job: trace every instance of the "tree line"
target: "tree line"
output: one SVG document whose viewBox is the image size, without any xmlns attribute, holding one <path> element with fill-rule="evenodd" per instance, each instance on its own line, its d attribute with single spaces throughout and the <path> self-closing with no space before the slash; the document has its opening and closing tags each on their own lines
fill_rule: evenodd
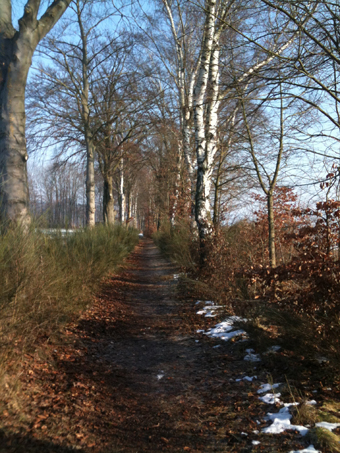
<svg viewBox="0 0 340 453">
<path fill-rule="evenodd" d="M 249 203 L 251 191 L 264 194 L 267 207 L 269 261 L 272 267 L 276 267 L 275 232 L 275 192 L 278 186 L 305 184 L 318 188 L 321 183 L 325 197 L 337 197 L 338 172 L 329 170 L 337 167 L 339 134 L 339 5 L 330 1 L 209 0 L 193 2 L 185 0 L 154 0 L 150 2 L 115 3 L 90 0 L 54 0 L 47 8 L 40 0 L 28 0 L 16 29 L 13 21 L 10 0 L 0 0 L 0 127 L 1 219 L 26 224 L 30 221 L 27 158 L 32 153 L 54 153 L 56 164 L 49 169 L 55 200 L 61 193 L 57 180 L 63 182 L 69 194 L 63 198 L 63 211 L 50 213 L 52 224 L 70 222 L 78 226 L 81 215 L 90 228 L 96 223 L 96 208 L 104 222 L 113 223 L 117 218 L 123 224 L 134 218 L 137 226 L 152 230 L 169 221 L 173 227 L 184 218 L 201 241 L 201 261 L 204 262 L 206 240 L 217 227 L 227 221 L 235 208 Z M 31 194 L 37 207 L 33 170 Z M 34 51 L 39 55 L 29 76 Z M 75 191 L 78 181 L 85 186 L 85 192 Z M 74 214 L 81 205 L 83 214 Z"/>
</svg>

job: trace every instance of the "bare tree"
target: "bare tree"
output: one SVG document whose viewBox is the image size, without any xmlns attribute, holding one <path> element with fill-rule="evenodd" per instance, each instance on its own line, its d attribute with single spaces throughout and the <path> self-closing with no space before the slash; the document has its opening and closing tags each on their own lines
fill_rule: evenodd
<svg viewBox="0 0 340 453">
<path fill-rule="evenodd" d="M 37 140 L 40 136 L 50 144 L 52 136 L 54 141 L 64 143 L 64 149 L 72 146 L 75 153 L 74 144 L 81 150 L 85 147 L 86 153 L 86 171 L 87 225 L 91 227 L 95 225 L 95 154 L 94 137 L 95 131 L 93 127 L 95 111 L 94 103 L 90 86 L 102 77 L 99 71 L 101 65 L 105 64 L 111 57 L 113 49 L 112 43 L 117 40 L 118 36 L 101 35 L 98 28 L 105 26 L 104 22 L 110 20 L 114 12 L 103 10 L 103 5 L 99 8 L 90 0 L 73 0 L 70 9 L 73 13 L 67 24 L 48 39 L 41 51 L 53 63 L 49 67 L 41 64 L 35 82 L 36 89 L 31 91 L 30 110 L 40 110 L 41 116 L 32 118 L 32 128 L 39 129 Z M 45 128 L 49 122 L 51 127 Z"/>
<path fill-rule="evenodd" d="M 12 22 L 12 5 L 11 0 L 0 0 L 0 178 L 1 217 L 16 222 L 27 224 L 29 220 L 28 205 L 27 158 L 25 132 L 25 90 L 28 72 L 31 65 L 33 54 L 37 46 L 60 18 L 72 0 L 54 0 L 38 20 L 38 16 L 41 0 L 28 0 L 25 6 L 23 15 L 19 21 L 19 30 L 15 29 Z"/>
</svg>

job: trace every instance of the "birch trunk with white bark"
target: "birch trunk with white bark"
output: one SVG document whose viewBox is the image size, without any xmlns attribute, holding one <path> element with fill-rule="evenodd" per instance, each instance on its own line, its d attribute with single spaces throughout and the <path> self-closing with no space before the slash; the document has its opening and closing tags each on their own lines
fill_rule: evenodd
<svg viewBox="0 0 340 453">
<path fill-rule="evenodd" d="M 177 67 L 177 76 L 176 83 L 178 91 L 178 98 L 180 114 L 181 132 L 181 142 L 184 159 L 186 166 L 189 180 L 188 183 L 189 187 L 191 204 L 190 208 L 191 222 L 192 229 L 196 228 L 195 215 L 195 192 L 196 188 L 194 163 L 192 158 L 191 145 L 192 130 L 191 126 L 193 102 L 193 92 L 200 60 L 194 69 L 190 74 L 187 73 L 186 62 L 189 58 L 186 54 L 185 35 L 184 25 L 181 19 L 181 30 L 178 34 L 175 24 L 171 8 L 168 0 L 163 0 L 169 20 L 174 41 L 176 47 Z"/>
<path fill-rule="evenodd" d="M 77 1 L 77 14 L 78 24 L 81 36 L 82 46 L 82 87 L 81 98 L 84 133 L 86 148 L 86 225 L 91 228 L 95 226 L 95 179 L 94 156 L 94 147 L 90 129 L 89 89 L 89 84 L 88 71 L 89 67 L 87 49 L 87 36 L 84 29 L 82 17 L 82 10 L 79 1 Z"/>
<path fill-rule="evenodd" d="M 194 91 L 194 111 L 195 141 L 197 161 L 197 178 L 196 193 L 195 216 L 198 227 L 201 244 L 211 231 L 210 204 L 210 186 L 211 168 L 210 170 L 211 158 L 207 155 L 207 151 L 211 149 L 210 145 L 206 139 L 205 102 L 205 98 L 207 90 L 209 75 L 213 75 L 210 68 L 212 57 L 214 53 L 215 18 L 216 10 L 216 0 L 210 0 L 205 3 L 206 18 L 201 53 L 201 62 L 198 74 L 197 81 Z M 211 111 L 211 117 L 214 121 L 213 111 Z"/>
<path fill-rule="evenodd" d="M 179 147 L 179 154 L 177 160 L 177 169 L 175 187 L 174 201 L 170 220 L 171 226 L 174 227 L 175 225 L 176 220 L 178 203 L 179 197 L 179 189 L 181 177 L 181 172 L 182 152 L 180 145 Z"/>
<path fill-rule="evenodd" d="M 28 210 L 28 204 L 29 198 L 27 176 L 27 157 L 25 131 L 26 118 L 25 113 L 25 90 L 28 72 L 31 65 L 33 54 L 40 40 L 48 33 L 65 11 L 71 0 L 55 0 L 38 21 L 37 17 L 40 1 L 30 0 L 26 3 L 23 16 L 19 21 L 19 32 L 12 26 L 11 0 L 0 0 L 0 212 L 1 220 L 17 223 L 27 226 L 30 221 L 30 216 Z"/>
<path fill-rule="evenodd" d="M 124 160 L 125 159 L 121 158 L 119 169 L 119 218 L 121 225 L 125 225 L 125 203 L 124 182 Z"/>
</svg>

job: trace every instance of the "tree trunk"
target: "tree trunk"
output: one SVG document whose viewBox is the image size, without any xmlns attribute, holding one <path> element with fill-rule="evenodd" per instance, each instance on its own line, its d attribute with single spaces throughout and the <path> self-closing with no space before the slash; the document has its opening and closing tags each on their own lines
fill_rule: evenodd
<svg viewBox="0 0 340 453">
<path fill-rule="evenodd" d="M 268 242 L 269 254 L 269 258 L 270 266 L 272 267 L 276 267 L 276 262 L 275 239 L 275 229 L 274 216 L 273 197 L 273 193 L 269 192 L 267 196 L 268 219 L 268 223 L 269 233 L 268 237 L 269 243 Z"/>
<path fill-rule="evenodd" d="M 94 149 L 91 141 L 88 137 L 86 140 L 86 153 L 87 151 L 86 158 L 87 158 L 86 163 L 86 222 L 87 226 L 91 228 L 95 226 L 95 180 L 94 157 Z"/>
<path fill-rule="evenodd" d="M 30 223 L 30 217 L 28 211 L 29 196 L 28 191 L 26 142 L 25 135 L 25 90 L 28 72 L 31 64 L 33 54 L 40 40 L 48 33 L 64 12 L 71 0 L 53 1 L 38 21 L 37 19 L 40 2 L 27 2 L 23 15 L 19 21 L 19 31 L 15 30 L 12 24 L 11 0 L 0 0 L 0 7 L 0 214 L 1 220 L 22 224 L 25 228 Z"/>
<path fill-rule="evenodd" d="M 26 142 L 25 135 L 25 89 L 27 76 L 33 53 L 30 49 L 30 45 L 18 40 L 12 42 L 8 39 L 1 44 L 8 47 L 5 51 L 5 58 L 0 59 L 1 66 L 0 71 L 0 204 L 1 220 L 7 220 L 19 223 L 27 226 L 30 221 L 28 206 L 29 195 L 28 191 Z M 3 50 L 0 55 L 3 56 Z"/>
<path fill-rule="evenodd" d="M 177 166 L 177 171 L 175 185 L 174 203 L 173 204 L 171 216 L 170 221 L 171 226 L 174 227 L 175 225 L 176 220 L 178 203 L 180 192 L 181 167 L 182 157 L 182 151 L 181 146 L 178 147 Z"/>
<path fill-rule="evenodd" d="M 124 225 L 125 221 L 125 203 L 124 182 L 124 165 L 123 158 L 121 158 L 119 173 L 120 178 L 119 181 L 119 218 L 121 225 Z"/>
<path fill-rule="evenodd" d="M 214 199 L 213 214 L 213 222 L 215 226 L 218 226 L 219 222 L 219 192 L 220 172 L 220 166 L 219 164 L 217 171 L 216 180 L 214 185 L 215 187 Z"/>
<path fill-rule="evenodd" d="M 199 234 L 202 249 L 201 259 L 203 255 L 203 243 L 205 239 L 211 231 L 210 202 L 210 193 L 211 159 L 207 152 L 209 150 L 206 138 L 206 129 L 209 125 L 206 123 L 205 112 L 206 108 L 205 103 L 208 81 L 211 76 L 211 67 L 212 57 L 214 53 L 213 48 L 214 44 L 215 22 L 215 14 L 216 0 L 211 0 L 206 2 L 206 18 L 202 49 L 201 63 L 194 92 L 194 113 L 195 135 L 197 162 L 196 204 L 195 205 L 195 218 L 198 226 Z"/>
<path fill-rule="evenodd" d="M 105 224 L 110 224 L 108 225 L 114 224 L 115 218 L 114 204 L 113 191 L 113 185 L 112 178 L 106 175 L 104 176 L 103 195 L 103 220 Z"/>
</svg>

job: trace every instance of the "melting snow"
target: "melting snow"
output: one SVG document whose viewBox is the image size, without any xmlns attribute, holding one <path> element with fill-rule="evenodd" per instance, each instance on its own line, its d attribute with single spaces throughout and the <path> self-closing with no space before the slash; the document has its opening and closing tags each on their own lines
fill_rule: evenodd
<svg viewBox="0 0 340 453">
<path fill-rule="evenodd" d="M 261 361 L 259 354 L 254 354 L 254 350 L 252 349 L 246 349 L 247 354 L 244 358 L 244 360 L 249 361 L 250 361 L 254 362 Z"/>
<path fill-rule="evenodd" d="M 263 401 L 264 403 L 269 404 L 281 403 L 281 401 L 279 398 L 281 395 L 281 393 L 273 394 L 274 393 L 269 393 L 263 396 L 264 397 L 259 397 L 259 400 Z"/>
<path fill-rule="evenodd" d="M 196 314 L 201 315 L 205 315 L 205 317 L 213 317 L 217 316 L 218 315 L 214 312 L 220 308 L 222 308 L 222 306 L 218 305 L 214 305 L 216 304 L 212 301 L 205 301 L 205 306 L 196 313 Z M 196 305 L 202 302 L 204 302 L 199 300 L 196 303 Z"/>
<path fill-rule="evenodd" d="M 319 422 L 314 425 L 321 428 L 324 428 L 330 431 L 334 430 L 335 429 L 340 426 L 340 423 L 335 423 L 323 422 Z"/>
<path fill-rule="evenodd" d="M 229 332 L 225 332 L 222 330 L 217 329 L 219 328 L 213 328 L 206 332 L 207 335 L 212 337 L 215 338 L 219 338 L 223 340 L 227 341 L 236 336 L 240 336 L 241 335 L 246 334 L 246 332 L 242 330 L 238 330 Z"/>
<path fill-rule="evenodd" d="M 302 450 L 294 451 L 289 452 L 292 453 L 307 453 L 312 452 L 317 453 L 321 453 L 320 451 L 315 449 L 313 445 L 310 445 L 310 446 Z"/>
<path fill-rule="evenodd" d="M 214 317 L 218 315 L 214 312 L 219 308 L 221 308 L 221 306 L 206 306 L 202 309 L 200 310 L 195 314 L 201 315 L 205 314 L 205 317 Z"/>
<path fill-rule="evenodd" d="M 234 330 L 234 321 L 245 321 L 237 316 L 232 316 L 219 323 L 214 327 L 210 328 L 206 333 L 209 337 L 217 338 L 221 338 L 223 340 L 229 340 L 234 337 L 238 335 L 244 335 L 247 333 L 243 330 Z"/>
<path fill-rule="evenodd" d="M 211 328 L 205 333 L 209 336 L 215 338 L 219 338 L 226 341 L 236 336 L 244 335 L 247 333 L 243 330 L 234 330 L 234 321 L 245 321 L 245 319 L 236 316 L 232 316 L 215 325 L 215 327 Z"/>
<path fill-rule="evenodd" d="M 253 379 L 257 379 L 257 376 L 251 376 L 253 377 L 245 376 L 242 378 L 237 379 L 234 381 L 239 382 L 243 380 L 246 380 L 250 382 L 254 381 L 253 380 Z"/>
<path fill-rule="evenodd" d="M 266 352 L 268 353 L 277 352 L 281 349 L 281 346 L 275 345 L 276 346 L 272 346 L 268 348 Z"/>
<path fill-rule="evenodd" d="M 262 384 L 258 390 L 257 393 L 264 393 L 271 390 L 276 388 L 280 386 L 281 384 L 282 383 L 278 383 L 274 384 Z"/>
<path fill-rule="evenodd" d="M 290 421 L 292 417 L 289 411 L 289 407 L 297 403 L 284 404 L 286 405 L 277 413 L 268 413 L 266 419 L 274 421 L 271 425 L 267 427 L 262 430 L 263 433 L 272 434 L 279 434 L 287 430 L 295 430 L 299 431 L 301 435 L 305 435 L 308 431 L 308 428 L 298 425 L 292 425 Z"/>
</svg>

